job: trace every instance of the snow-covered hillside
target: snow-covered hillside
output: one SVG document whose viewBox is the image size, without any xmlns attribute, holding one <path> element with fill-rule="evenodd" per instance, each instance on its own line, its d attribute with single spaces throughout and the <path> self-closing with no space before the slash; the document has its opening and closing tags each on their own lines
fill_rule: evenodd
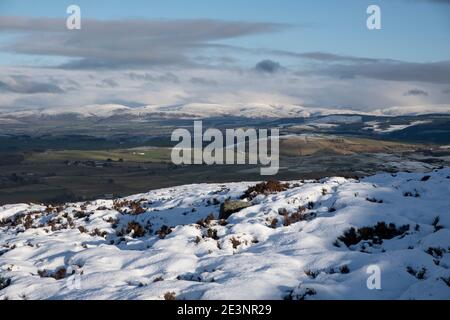
<svg viewBox="0 0 450 320">
<path fill-rule="evenodd" d="M 438 113 L 446 114 L 450 113 L 450 105 L 395 107 L 380 109 L 370 112 L 359 111 L 346 108 L 332 108 L 306 107 L 298 105 L 280 104 L 252 103 L 220 104 L 208 103 L 187 103 L 189 104 L 169 105 L 151 105 L 136 107 L 130 107 L 118 104 L 99 104 L 71 107 L 65 107 L 41 109 L 30 109 L 18 111 L 6 110 L 4 111 L 0 110 L 0 115 L 7 118 L 18 119 L 30 117 L 52 117 L 70 114 L 75 115 L 80 118 L 88 118 L 92 117 L 105 118 L 116 116 L 125 116 L 133 118 L 156 116 L 170 118 L 200 118 L 223 117 L 237 116 L 249 118 L 288 118 L 326 116 L 331 116 L 321 121 L 329 120 L 332 123 L 352 123 L 361 121 L 361 115 L 385 116 L 418 115 Z M 346 117 L 342 115 L 355 115 Z"/>
<path fill-rule="evenodd" d="M 189 299 L 450 299 L 450 167 L 427 173 L 380 174 L 357 181 L 343 178 L 331 178 L 318 181 L 295 181 L 284 184 L 261 184 L 256 188 L 245 191 L 256 183 L 203 184 L 164 189 L 117 200 L 101 200 L 55 207 L 29 204 L 6 205 L 0 208 L 0 299 L 162 299 L 166 298 Z M 381 271 L 381 289 L 369 290 L 366 284 L 369 265 L 377 265 Z M 219 219 L 220 206 L 227 200 L 246 208 L 232 214 L 226 219 Z"/>
</svg>

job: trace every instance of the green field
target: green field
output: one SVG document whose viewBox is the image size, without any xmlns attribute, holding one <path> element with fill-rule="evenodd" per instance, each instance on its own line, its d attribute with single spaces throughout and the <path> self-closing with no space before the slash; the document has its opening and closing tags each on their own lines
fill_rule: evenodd
<svg viewBox="0 0 450 320">
<path fill-rule="evenodd" d="M 170 157 L 171 149 L 167 148 L 155 148 L 138 148 L 128 149 L 106 150 L 97 150 L 93 151 L 89 150 L 49 150 L 45 152 L 35 153 L 31 153 L 26 156 L 26 161 L 34 162 L 61 161 L 84 161 L 88 160 L 99 161 L 106 161 L 110 159 L 113 161 L 119 161 L 121 158 L 123 161 L 140 162 L 155 162 L 170 161 Z"/>
</svg>

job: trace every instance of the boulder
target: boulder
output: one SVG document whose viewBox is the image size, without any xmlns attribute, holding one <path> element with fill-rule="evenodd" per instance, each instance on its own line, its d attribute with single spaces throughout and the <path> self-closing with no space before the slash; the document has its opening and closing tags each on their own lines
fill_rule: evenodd
<svg viewBox="0 0 450 320">
<path fill-rule="evenodd" d="M 251 206 L 252 204 L 248 202 L 244 201 L 238 201 L 228 200 L 221 204 L 220 211 L 219 219 L 226 219 L 234 213 L 238 212 L 241 210 Z"/>
</svg>

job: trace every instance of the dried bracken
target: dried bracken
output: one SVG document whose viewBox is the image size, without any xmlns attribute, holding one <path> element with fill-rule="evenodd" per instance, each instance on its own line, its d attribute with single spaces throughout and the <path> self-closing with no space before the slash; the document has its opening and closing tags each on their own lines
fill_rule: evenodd
<svg viewBox="0 0 450 320">
<path fill-rule="evenodd" d="M 408 225 L 404 225 L 398 228 L 393 223 L 387 224 L 384 222 L 378 222 L 376 226 L 370 227 L 364 227 L 357 229 L 351 228 L 343 233 L 345 234 L 337 239 L 341 241 L 348 247 L 354 245 L 358 243 L 363 240 L 369 240 L 376 244 L 381 244 L 383 241 L 383 239 L 391 239 L 397 236 L 403 235 L 409 230 L 410 226 Z"/>
<path fill-rule="evenodd" d="M 247 199 L 251 200 L 260 194 L 267 195 L 273 193 L 281 192 L 286 190 L 289 186 L 289 184 L 280 182 L 275 180 L 268 180 L 270 181 L 260 183 L 254 186 L 248 188 L 241 197 L 241 199 Z"/>
</svg>

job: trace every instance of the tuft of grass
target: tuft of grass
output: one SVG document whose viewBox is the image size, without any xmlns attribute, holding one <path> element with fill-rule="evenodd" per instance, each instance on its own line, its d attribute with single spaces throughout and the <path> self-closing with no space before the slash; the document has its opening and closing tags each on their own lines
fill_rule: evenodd
<svg viewBox="0 0 450 320">
<path fill-rule="evenodd" d="M 410 274 L 417 278 L 417 279 L 421 280 L 425 279 L 425 275 L 427 271 L 428 270 L 424 267 L 423 266 L 420 270 L 416 270 L 410 266 L 407 266 L 406 271 Z"/>
<path fill-rule="evenodd" d="M 206 218 L 201 219 L 195 223 L 205 228 L 209 226 L 211 223 L 211 222 L 215 220 L 215 218 L 214 214 L 210 213 Z"/>
<path fill-rule="evenodd" d="M 9 286 L 10 286 L 11 282 L 11 279 L 9 278 L 5 278 L 0 276 L 0 290 L 2 290 Z"/>
<path fill-rule="evenodd" d="M 337 239 L 341 241 L 348 247 L 354 245 L 358 243 L 362 240 L 370 240 L 376 244 L 381 244 L 383 239 L 391 239 L 397 236 L 405 234 L 409 230 L 410 226 L 408 225 L 404 225 L 397 228 L 395 224 L 391 223 L 387 224 L 384 222 L 378 222 L 376 226 L 370 227 L 364 227 L 357 229 L 353 228 L 353 227 L 344 232 L 344 234 Z"/>
<path fill-rule="evenodd" d="M 78 229 L 80 232 L 81 233 L 87 233 L 87 229 L 83 226 L 79 226 Z"/>
<path fill-rule="evenodd" d="M 305 220 L 305 216 L 298 212 L 295 212 L 290 215 L 285 213 L 284 218 L 283 224 L 284 226 L 288 226 L 294 223 Z"/>
<path fill-rule="evenodd" d="M 379 199 L 367 197 L 366 200 L 373 203 L 381 203 L 379 204 L 383 203 L 383 200 L 381 199 Z"/>
<path fill-rule="evenodd" d="M 450 287 L 450 277 L 444 278 L 445 277 L 441 277 L 441 280 L 443 280 L 445 284 L 449 287 Z"/>
<path fill-rule="evenodd" d="M 251 200 L 253 199 L 260 194 L 267 195 L 273 193 L 281 192 L 286 190 L 289 186 L 289 184 L 280 182 L 275 180 L 268 180 L 270 181 L 260 183 L 254 186 L 249 187 L 244 193 L 241 197 L 241 199 L 247 199 Z"/>
<path fill-rule="evenodd" d="M 341 274 L 348 274 L 350 271 L 349 267 L 346 265 L 344 265 L 340 267 L 339 270 Z"/>
<path fill-rule="evenodd" d="M 55 280 L 59 280 L 63 279 L 67 276 L 67 272 L 66 268 L 63 267 L 58 269 L 54 272 L 51 272 L 44 269 L 45 270 L 38 270 L 38 275 L 42 278 L 54 278 Z"/>
<path fill-rule="evenodd" d="M 269 227 L 274 229 L 277 228 L 278 220 L 277 218 L 273 218 L 270 222 Z"/>
<path fill-rule="evenodd" d="M 215 240 L 217 240 L 220 238 L 217 235 L 217 230 L 215 229 L 209 228 L 208 227 L 206 236 Z"/>
<path fill-rule="evenodd" d="M 164 295 L 164 299 L 167 300 L 176 300 L 176 296 L 175 292 L 166 292 Z"/>
<path fill-rule="evenodd" d="M 413 197 L 417 198 L 421 196 L 420 195 L 417 191 L 418 190 L 414 190 L 414 192 L 409 192 L 411 191 L 405 192 L 404 191 L 403 196 L 406 197 Z"/>
<path fill-rule="evenodd" d="M 169 227 L 165 225 L 163 225 L 156 233 L 159 237 L 160 239 L 164 239 L 166 236 L 172 232 L 172 228 Z"/>
<path fill-rule="evenodd" d="M 139 202 L 132 202 L 130 206 L 131 210 L 130 214 L 133 215 L 139 215 L 145 213 L 146 211 L 140 204 Z"/>
<path fill-rule="evenodd" d="M 434 228 L 434 232 L 436 232 L 442 229 L 443 227 L 444 226 L 440 225 L 439 226 L 440 218 L 441 217 L 437 216 L 433 219 L 432 225 Z"/>
<path fill-rule="evenodd" d="M 306 270 L 303 272 L 310 278 L 314 279 L 318 276 L 319 272 L 318 271 Z"/>
<path fill-rule="evenodd" d="M 230 241 L 231 241 L 233 248 L 233 249 L 237 249 L 237 248 L 241 243 L 242 242 L 237 239 L 233 237 Z"/>
<path fill-rule="evenodd" d="M 126 233 L 129 234 L 131 233 L 133 238 L 136 238 L 143 237 L 145 234 L 146 233 L 144 228 L 137 222 L 133 221 L 129 222 L 126 229 Z"/>
<path fill-rule="evenodd" d="M 425 279 L 425 275 L 427 271 L 428 270 L 424 267 L 422 267 L 417 273 L 416 277 L 420 280 Z"/>
<path fill-rule="evenodd" d="M 426 254 L 427 253 L 435 258 L 442 258 L 444 253 L 446 252 L 445 249 L 439 247 L 433 248 L 434 247 L 430 247 L 426 250 Z"/>
<path fill-rule="evenodd" d="M 284 298 L 284 300 L 306 300 L 304 299 L 308 296 L 316 295 L 317 293 L 315 289 L 313 288 L 306 288 L 301 292 L 296 294 L 295 295 L 293 291 L 290 291 Z"/>
</svg>

